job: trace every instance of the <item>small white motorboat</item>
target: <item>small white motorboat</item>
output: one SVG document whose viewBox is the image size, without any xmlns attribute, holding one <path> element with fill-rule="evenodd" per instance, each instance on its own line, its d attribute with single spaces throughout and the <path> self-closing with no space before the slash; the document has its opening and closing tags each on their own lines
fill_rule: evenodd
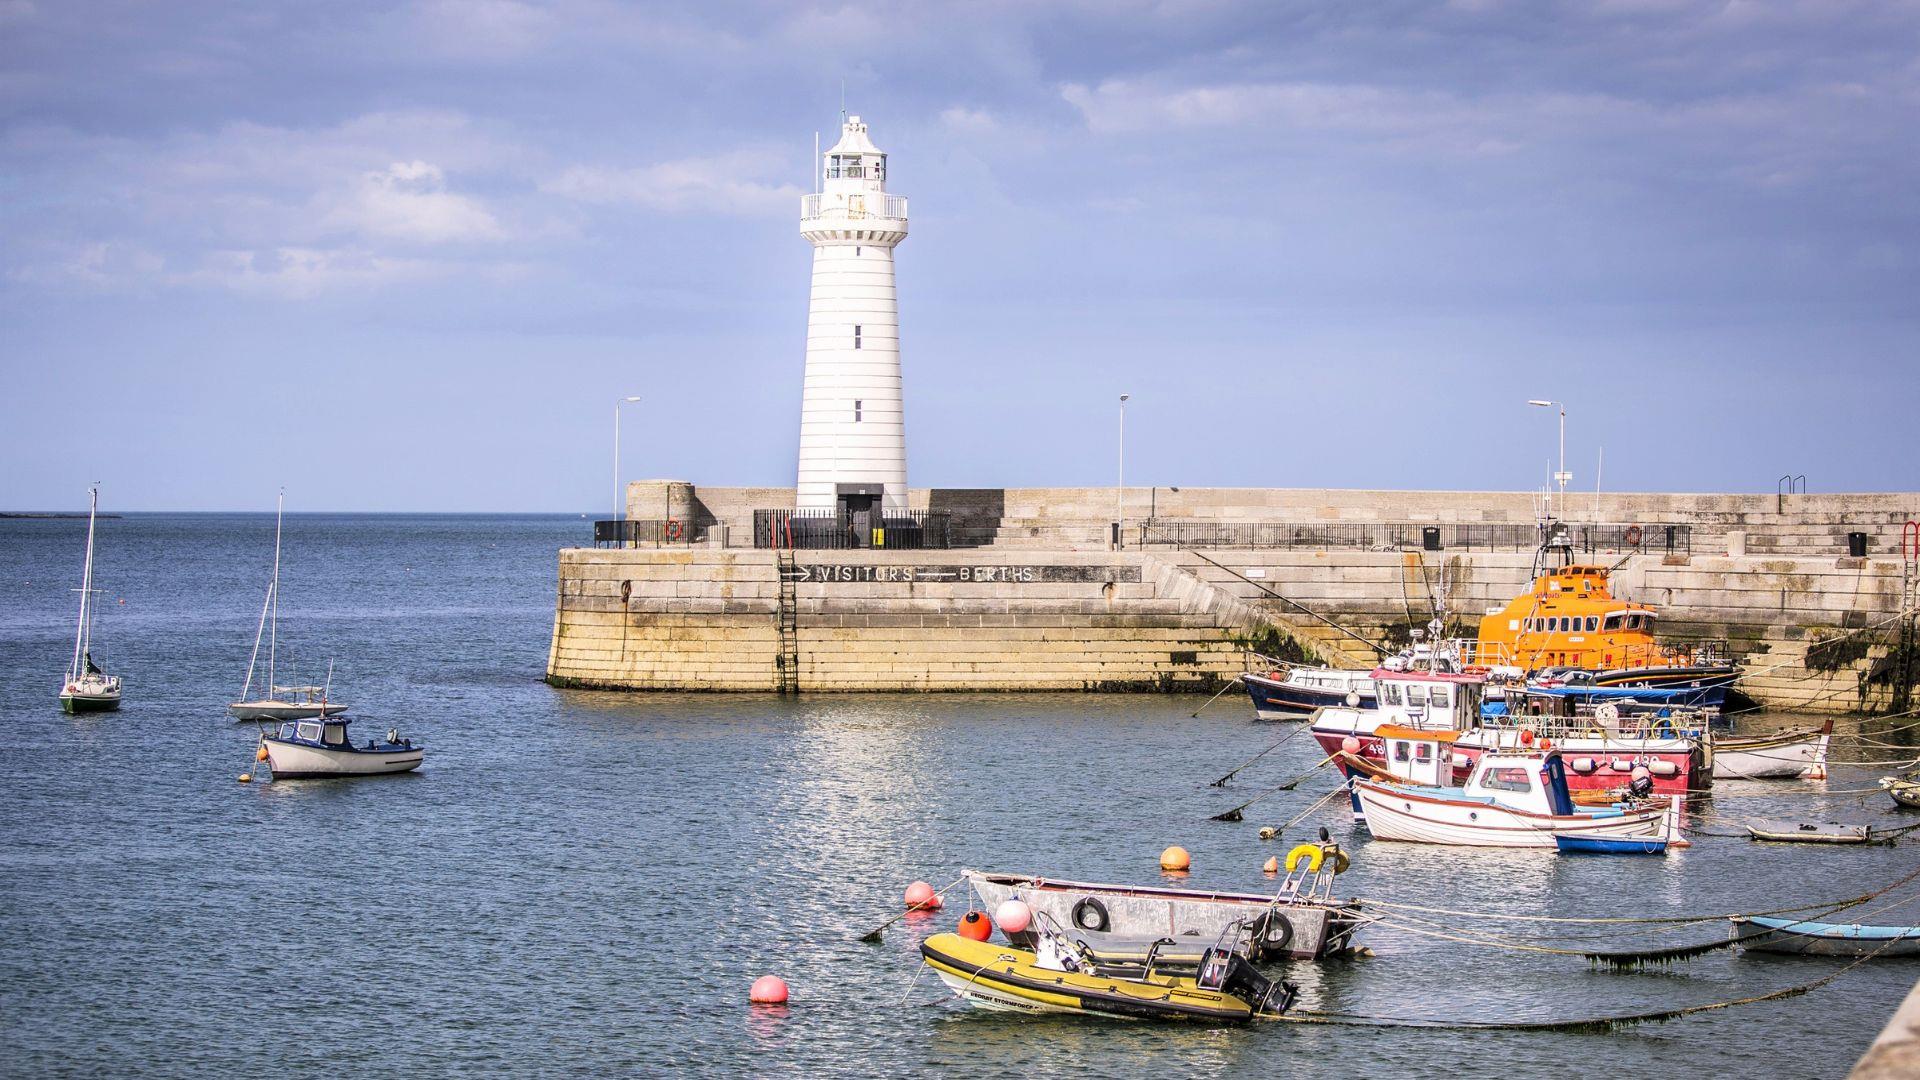
<svg viewBox="0 0 1920 1080">
<path fill-rule="evenodd" d="M 90 488 L 89 521 L 75 650 L 58 698 L 63 711 L 70 714 L 85 712 L 118 710 L 121 703 L 121 679 L 105 672 L 94 660 L 90 648 L 96 616 L 93 598 L 98 591 L 93 584 L 94 543 L 98 496 L 98 488 Z"/>
<path fill-rule="evenodd" d="M 1460 734 L 1389 726 L 1380 729 L 1392 767 L 1404 770 L 1405 780 L 1380 780 L 1346 769 L 1353 808 L 1375 838 L 1447 845 L 1587 850 L 1626 850 L 1634 845 L 1608 844 L 1601 841 L 1661 841 L 1672 847 L 1687 846 L 1678 829 L 1680 798 L 1597 807 L 1575 805 L 1567 785 L 1566 769 L 1557 750 L 1481 753 L 1464 787 L 1450 786 L 1451 756 L 1448 748 Z M 1576 842 L 1563 846 L 1563 837 Z"/>
<path fill-rule="evenodd" d="M 389 731 L 384 741 L 369 740 L 357 747 L 346 730 L 350 721 L 341 716 L 282 723 L 276 733 L 261 735 L 262 748 L 275 780 L 329 778 L 380 775 L 411 771 L 423 763 L 424 747 L 400 736 L 396 728 Z"/>
</svg>

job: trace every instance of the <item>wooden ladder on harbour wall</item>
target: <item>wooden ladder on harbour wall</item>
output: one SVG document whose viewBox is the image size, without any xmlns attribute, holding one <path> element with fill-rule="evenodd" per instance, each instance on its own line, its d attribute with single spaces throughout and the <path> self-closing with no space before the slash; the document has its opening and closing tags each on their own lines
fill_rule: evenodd
<svg viewBox="0 0 1920 1080">
<path fill-rule="evenodd" d="M 799 574 L 792 549 L 782 548 L 777 550 L 778 594 L 778 607 L 776 615 L 779 638 L 779 651 L 776 657 L 776 689 L 782 694 L 796 694 L 799 690 L 796 581 Z"/>
</svg>

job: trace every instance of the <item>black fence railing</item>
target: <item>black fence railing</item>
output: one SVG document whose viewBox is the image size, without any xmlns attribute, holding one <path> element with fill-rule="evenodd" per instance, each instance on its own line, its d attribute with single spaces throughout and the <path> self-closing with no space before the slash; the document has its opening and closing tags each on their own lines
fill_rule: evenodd
<svg viewBox="0 0 1920 1080">
<path fill-rule="evenodd" d="M 1521 552 L 1536 550 L 1542 541 L 1538 527 L 1525 524 L 1465 524 L 1365 523 L 1322 524 L 1151 520 L 1128 530 L 1140 546 L 1256 550 L 1285 549 L 1322 550 L 1332 549 Z M 1566 541 L 1576 553 L 1652 553 L 1691 554 L 1691 526 L 1682 525 L 1566 525 L 1562 526 Z"/>
<path fill-rule="evenodd" d="M 758 510 L 754 512 L 754 548 L 836 549 L 893 549 L 902 550 L 945 549 L 953 546 L 949 515 L 943 512 L 921 511 L 867 516 L 821 511 Z"/>
<path fill-rule="evenodd" d="M 652 520 L 630 520 L 599 520 L 594 522 L 594 543 L 596 547 L 658 546 L 689 546 L 693 543 L 695 530 L 689 523 L 676 519 Z"/>
</svg>

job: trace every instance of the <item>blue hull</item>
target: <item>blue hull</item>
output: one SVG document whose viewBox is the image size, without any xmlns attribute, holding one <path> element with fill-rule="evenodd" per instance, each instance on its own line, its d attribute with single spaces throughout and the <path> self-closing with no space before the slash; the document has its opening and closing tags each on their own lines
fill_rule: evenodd
<svg viewBox="0 0 1920 1080">
<path fill-rule="evenodd" d="M 1664 854 L 1669 844 L 1665 839 L 1628 839 L 1612 838 L 1555 836 L 1556 844 L 1561 854 L 1622 855 L 1643 855 Z"/>
<path fill-rule="evenodd" d="M 1257 676 L 1245 676 L 1242 680 L 1248 691 L 1257 715 L 1263 718 L 1279 718 L 1285 716 L 1306 717 L 1321 707 L 1347 707 L 1346 696 L 1344 692 L 1291 685 Z M 1376 695 L 1361 693 L 1357 709 L 1373 709 L 1377 707 Z"/>
</svg>

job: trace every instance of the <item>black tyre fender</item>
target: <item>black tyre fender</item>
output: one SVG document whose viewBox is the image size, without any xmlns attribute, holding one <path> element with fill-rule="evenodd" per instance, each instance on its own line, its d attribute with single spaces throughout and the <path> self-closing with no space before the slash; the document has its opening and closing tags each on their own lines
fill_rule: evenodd
<svg viewBox="0 0 1920 1080">
<path fill-rule="evenodd" d="M 1098 932 L 1111 930 L 1111 918 L 1107 908 L 1098 898 L 1087 896 L 1078 901 L 1071 910 L 1071 919 L 1074 926 L 1079 929 Z"/>
<path fill-rule="evenodd" d="M 1290 920 L 1283 914 L 1274 910 L 1268 914 L 1262 936 L 1265 947 L 1275 951 L 1286 949 L 1294 937 L 1294 928 Z"/>
</svg>

